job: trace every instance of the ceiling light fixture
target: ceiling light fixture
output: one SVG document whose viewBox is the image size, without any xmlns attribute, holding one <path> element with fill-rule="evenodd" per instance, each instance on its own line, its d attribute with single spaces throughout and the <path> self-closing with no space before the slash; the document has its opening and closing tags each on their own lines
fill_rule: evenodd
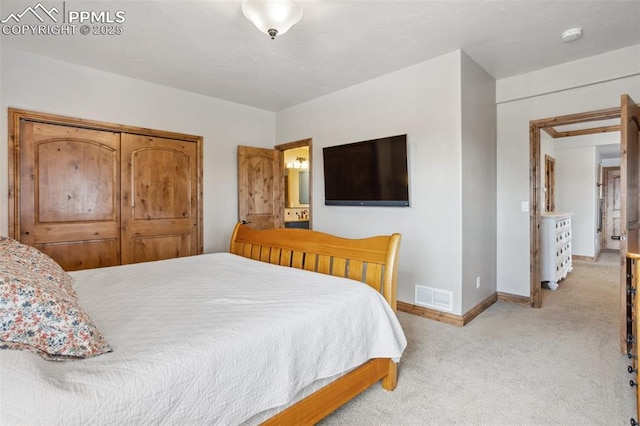
<svg viewBox="0 0 640 426">
<path fill-rule="evenodd" d="M 583 32 L 582 28 L 572 28 L 563 32 L 561 36 L 563 42 L 571 42 L 577 40 L 581 38 L 583 34 Z"/>
<path fill-rule="evenodd" d="M 268 34 L 273 39 L 278 35 L 284 34 L 286 32 L 302 18 L 302 9 L 297 0 L 243 0 L 242 9 L 244 15 L 249 20 L 262 32 Z"/>
</svg>

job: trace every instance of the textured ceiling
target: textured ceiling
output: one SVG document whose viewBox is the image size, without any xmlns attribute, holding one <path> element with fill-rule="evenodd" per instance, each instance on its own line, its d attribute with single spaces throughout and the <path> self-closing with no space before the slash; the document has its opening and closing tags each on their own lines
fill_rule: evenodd
<svg viewBox="0 0 640 426">
<path fill-rule="evenodd" d="M 464 51 L 496 79 L 512 76 L 640 43 L 640 1 L 599 0 L 457 1 L 342 1 L 330 0 L 302 1 L 303 19 L 287 33 L 273 40 L 258 31 L 241 13 L 241 0 L 215 1 L 146 0 L 142 1 L 41 1 L 45 7 L 54 6 L 68 10 L 125 11 L 122 35 L 103 36 L 95 35 L 2 35 L 2 45 L 33 52 L 70 62 L 264 109 L 277 111 L 390 72 L 460 49 Z M 4 19 L 11 13 L 20 13 L 28 6 L 35 6 L 37 2 L 2 0 L 0 13 Z M 563 43 L 560 38 L 562 31 L 575 26 L 584 28 L 584 38 L 572 43 Z"/>
</svg>

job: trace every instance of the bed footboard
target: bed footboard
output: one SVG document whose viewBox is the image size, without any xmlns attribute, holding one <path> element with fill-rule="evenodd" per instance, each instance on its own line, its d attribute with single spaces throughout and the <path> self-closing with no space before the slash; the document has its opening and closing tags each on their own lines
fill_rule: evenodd
<svg viewBox="0 0 640 426">
<path fill-rule="evenodd" d="M 347 239 L 311 230 L 284 228 L 265 230 L 256 230 L 239 223 L 235 228 L 231 239 L 230 248 L 231 253 L 259 261 L 357 280 L 367 284 L 382 294 L 394 311 L 396 311 L 396 297 L 398 254 L 401 235 L 397 234 L 359 239 Z M 370 360 L 266 421 L 263 425 L 313 425 L 380 380 L 384 389 L 391 391 L 395 389 L 397 381 L 397 365 L 391 359 L 377 358 Z"/>
<path fill-rule="evenodd" d="M 255 230 L 240 223 L 235 226 L 230 245 L 230 252 L 245 257 L 274 264 L 308 270 L 320 273 L 353 279 L 367 284 L 382 294 L 395 312 L 396 306 L 397 268 L 399 247 L 401 238 L 400 234 L 396 234 L 358 239 L 347 239 L 312 230 L 284 228 L 265 230 Z"/>
</svg>

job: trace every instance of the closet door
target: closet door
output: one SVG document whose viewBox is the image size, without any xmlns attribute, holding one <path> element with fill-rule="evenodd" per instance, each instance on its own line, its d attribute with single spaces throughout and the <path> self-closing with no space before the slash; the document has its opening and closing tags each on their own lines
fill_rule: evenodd
<svg viewBox="0 0 640 426">
<path fill-rule="evenodd" d="M 36 247 L 54 259 L 66 270 L 74 270 L 115 265 L 120 264 L 120 228 L 119 133 L 30 121 L 23 119 L 20 123 L 18 174 L 19 183 L 16 187 L 19 209 L 16 236 L 21 242 Z"/>
<path fill-rule="evenodd" d="M 122 240 L 121 260 L 123 264 L 165 259 L 198 254 L 198 185 L 197 146 L 195 142 L 129 134 L 123 134 L 121 148 Z"/>
</svg>

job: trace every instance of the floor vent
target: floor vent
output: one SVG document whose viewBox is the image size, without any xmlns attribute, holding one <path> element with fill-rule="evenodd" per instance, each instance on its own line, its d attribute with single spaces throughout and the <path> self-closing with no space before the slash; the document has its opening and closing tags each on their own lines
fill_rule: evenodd
<svg viewBox="0 0 640 426">
<path fill-rule="evenodd" d="M 415 285 L 415 303 L 422 306 L 439 309 L 440 310 L 452 311 L 452 300 L 453 296 L 452 292 L 433 288 L 419 285 Z"/>
</svg>

